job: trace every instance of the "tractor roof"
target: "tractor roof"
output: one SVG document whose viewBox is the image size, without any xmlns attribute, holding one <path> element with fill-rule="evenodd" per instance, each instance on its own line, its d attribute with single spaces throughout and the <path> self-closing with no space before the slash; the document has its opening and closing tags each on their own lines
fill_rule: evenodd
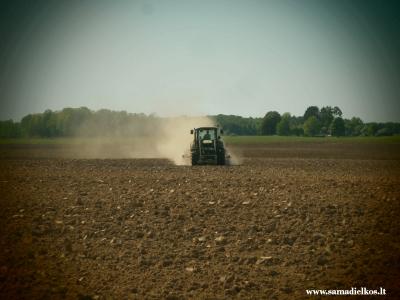
<svg viewBox="0 0 400 300">
<path fill-rule="evenodd" d="M 206 129 L 207 130 L 208 129 L 209 130 L 214 129 L 218 129 L 218 127 L 214 126 L 210 126 L 206 127 L 201 127 L 195 128 L 195 130 Z"/>
</svg>

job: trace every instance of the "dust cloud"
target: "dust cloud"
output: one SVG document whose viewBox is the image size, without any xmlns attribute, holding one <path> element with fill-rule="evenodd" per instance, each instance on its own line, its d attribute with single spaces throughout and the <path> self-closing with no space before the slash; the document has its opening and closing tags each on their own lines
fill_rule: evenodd
<svg viewBox="0 0 400 300">
<path fill-rule="evenodd" d="M 197 127 L 208 126 L 214 126 L 216 125 L 209 117 L 181 117 L 177 118 L 172 118 L 164 120 L 160 132 L 162 136 L 157 137 L 155 141 L 156 148 L 160 157 L 163 157 L 169 159 L 178 165 L 185 165 L 190 163 L 187 158 L 183 157 L 183 155 L 187 156 L 189 154 L 190 146 L 193 137 L 190 133 L 190 130 Z"/>
<path fill-rule="evenodd" d="M 190 145 L 194 136 L 190 134 L 190 130 L 197 127 L 218 125 L 211 118 L 202 116 L 196 117 L 181 116 L 180 117 L 144 119 L 136 124 L 122 124 L 116 127 L 118 129 L 109 130 L 110 126 L 102 126 L 90 120 L 82 125 L 76 143 L 77 147 L 73 157 L 86 158 L 160 158 L 167 159 L 177 165 L 190 165 Z M 239 164 L 239 159 L 229 151 L 231 156 L 230 160 L 232 164 Z"/>
</svg>

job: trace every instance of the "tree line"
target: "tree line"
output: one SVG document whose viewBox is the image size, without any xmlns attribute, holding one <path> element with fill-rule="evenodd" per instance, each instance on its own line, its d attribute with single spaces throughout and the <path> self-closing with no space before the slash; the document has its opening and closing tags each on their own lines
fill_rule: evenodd
<svg viewBox="0 0 400 300">
<path fill-rule="evenodd" d="M 365 123 L 358 117 L 353 117 L 349 120 L 342 117 L 342 110 L 338 107 L 325 106 L 321 108 L 314 106 L 309 106 L 306 110 L 303 116 L 298 117 L 290 115 L 290 113 L 285 113 L 281 115 L 275 111 L 271 111 L 266 114 L 262 121 L 260 130 L 262 135 L 278 135 L 287 136 L 291 135 L 302 136 L 390 136 L 400 134 L 400 123 L 390 122 L 383 123 L 371 122 Z"/>
<path fill-rule="evenodd" d="M 43 113 L 29 114 L 22 118 L 19 123 L 12 120 L 0 121 L 0 138 L 35 137 L 47 137 L 98 136 L 110 135 L 115 136 L 138 136 L 151 134 L 162 126 L 163 118 L 152 115 L 129 113 L 125 111 L 115 111 L 104 109 L 93 111 L 85 107 L 78 108 L 65 108 L 60 111 L 47 110 Z M 400 134 L 400 123 L 389 122 L 383 123 L 370 122 L 365 124 L 358 116 L 348 119 L 343 118 L 341 109 L 337 107 L 325 106 L 321 108 L 314 106 L 309 106 L 303 116 L 295 116 L 288 113 L 281 114 L 276 111 L 268 111 L 263 118 L 244 117 L 233 115 L 225 115 L 221 114 L 209 117 L 222 127 L 228 135 L 257 135 L 308 136 L 387 136 Z"/>
</svg>

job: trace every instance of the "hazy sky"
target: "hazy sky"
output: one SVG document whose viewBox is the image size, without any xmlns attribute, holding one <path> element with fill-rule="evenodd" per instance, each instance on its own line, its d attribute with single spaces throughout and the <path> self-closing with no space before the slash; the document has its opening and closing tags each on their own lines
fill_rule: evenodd
<svg viewBox="0 0 400 300">
<path fill-rule="evenodd" d="M 84 106 L 94 109 L 106 108 L 131 112 L 155 113 L 162 116 L 173 115 L 233 114 L 258 117 L 271 110 L 302 115 L 308 105 L 339 106 L 347 118 L 356 115 L 367 121 L 400 121 L 400 36 L 399 9 L 395 1 L 236 1 L 232 0 L 198 1 L 166 1 L 143 0 L 139 1 L 67 1 L 63 4 L 56 4 L 52 1 L 12 1 L 1 4 L 0 89 L 0 119 L 13 118 L 17 120 L 28 113 Z"/>
</svg>

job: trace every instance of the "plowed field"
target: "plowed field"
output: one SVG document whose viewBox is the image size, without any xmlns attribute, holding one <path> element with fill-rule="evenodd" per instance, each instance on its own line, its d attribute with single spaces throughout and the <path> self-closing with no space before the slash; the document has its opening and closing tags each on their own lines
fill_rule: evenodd
<svg viewBox="0 0 400 300">
<path fill-rule="evenodd" d="M 164 159 L 74 159 L 58 146 L 34 145 L 1 146 L 0 176 L 0 299 L 289 299 L 308 299 L 305 289 L 349 289 L 353 287 L 373 289 L 385 288 L 390 297 L 400 296 L 400 188 L 400 145 L 292 143 L 276 145 L 242 145 L 234 149 L 243 158 L 240 166 L 176 166 Z"/>
</svg>

